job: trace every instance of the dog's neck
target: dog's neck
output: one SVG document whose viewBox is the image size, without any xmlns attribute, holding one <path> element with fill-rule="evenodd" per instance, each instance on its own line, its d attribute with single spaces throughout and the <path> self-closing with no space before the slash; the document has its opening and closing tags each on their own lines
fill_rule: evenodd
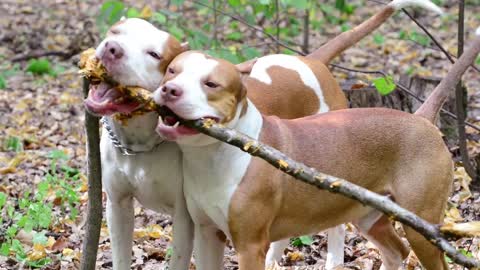
<svg viewBox="0 0 480 270">
<path fill-rule="evenodd" d="M 145 152 L 153 150 L 156 146 L 162 142 L 162 138 L 158 136 L 155 130 L 158 120 L 158 114 L 155 112 L 149 112 L 142 115 L 134 116 L 128 119 L 123 123 L 114 119 L 113 117 L 106 117 L 109 126 L 120 143 L 122 147 L 137 152 Z"/>
<path fill-rule="evenodd" d="M 183 161 L 185 188 L 185 192 L 192 196 L 200 195 L 194 199 L 205 208 L 206 213 L 216 224 L 219 228 L 229 236 L 228 223 L 228 203 L 236 188 L 243 178 L 250 163 L 252 157 L 248 154 L 235 147 L 219 141 L 215 140 L 215 142 L 202 146 L 180 145 L 183 155 Z M 249 100 L 246 113 L 242 116 L 231 127 L 255 139 L 259 137 L 263 124 L 262 115 Z M 208 198 L 208 201 L 204 201 L 203 198 Z"/>
</svg>

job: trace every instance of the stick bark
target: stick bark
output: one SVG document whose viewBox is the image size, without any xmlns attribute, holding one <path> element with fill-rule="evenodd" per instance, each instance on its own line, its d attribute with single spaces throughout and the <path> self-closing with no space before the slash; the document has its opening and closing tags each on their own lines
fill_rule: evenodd
<svg viewBox="0 0 480 270">
<path fill-rule="evenodd" d="M 321 189 L 324 189 L 333 193 L 338 193 L 342 195 L 374 208 L 384 213 L 389 217 L 413 228 L 441 250 L 456 263 L 471 268 L 480 268 L 480 262 L 472 258 L 468 258 L 454 248 L 443 236 L 437 225 L 433 225 L 395 203 L 385 196 L 379 195 L 364 188 L 351 183 L 346 180 L 322 173 L 313 168 L 307 166 L 290 158 L 274 148 L 257 141 L 241 133 L 218 124 L 211 120 L 205 120 L 187 121 L 183 123 L 207 135 L 229 144 L 235 146 L 252 155 L 263 159 L 275 167 L 301 181 Z"/>
<path fill-rule="evenodd" d="M 99 143 L 100 143 L 99 126 L 99 118 L 92 115 L 85 111 L 85 126 L 87 141 L 87 163 L 88 185 L 88 198 L 87 219 L 85 240 L 84 240 L 82 249 L 81 270 L 95 270 L 98 246 L 100 235 L 103 208 L 102 201 L 101 165 Z M 89 83 L 87 79 L 83 79 L 83 88 L 85 97 L 88 95 Z"/>
</svg>

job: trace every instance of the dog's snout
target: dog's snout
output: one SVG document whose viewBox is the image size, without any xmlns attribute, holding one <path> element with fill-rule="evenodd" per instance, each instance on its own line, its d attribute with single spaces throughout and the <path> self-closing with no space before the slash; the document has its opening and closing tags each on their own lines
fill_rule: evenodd
<svg viewBox="0 0 480 270">
<path fill-rule="evenodd" d="M 124 51 L 123 49 L 118 42 L 114 41 L 109 41 L 105 43 L 105 53 L 111 57 L 115 59 L 119 59 L 123 57 L 124 53 Z"/>
<path fill-rule="evenodd" d="M 164 86 L 163 87 L 161 91 L 163 92 L 161 93 L 163 97 L 166 101 L 173 101 L 179 98 L 183 95 L 183 91 L 179 86 L 172 84 L 168 84 Z"/>
</svg>

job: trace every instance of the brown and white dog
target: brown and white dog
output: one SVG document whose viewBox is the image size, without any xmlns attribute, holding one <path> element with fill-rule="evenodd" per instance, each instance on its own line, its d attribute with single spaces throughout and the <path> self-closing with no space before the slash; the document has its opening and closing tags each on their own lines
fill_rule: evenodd
<svg viewBox="0 0 480 270">
<path fill-rule="evenodd" d="M 180 124 L 170 125 L 183 119 L 191 120 L 209 118 L 274 147 L 293 158 L 328 174 L 337 176 L 378 193 L 391 196 L 398 204 L 434 224 L 441 223 L 453 179 L 453 163 L 439 131 L 429 120 L 438 112 L 440 105 L 429 106 L 417 115 L 389 109 L 350 109 L 329 112 L 292 120 L 283 120 L 273 116 L 263 116 L 247 97 L 247 90 L 235 65 L 199 52 L 185 52 L 175 58 L 169 66 L 163 84 L 154 94 L 157 103 L 168 108 L 170 112 L 160 117 L 157 131 L 160 135 L 178 143 L 183 154 L 184 193 L 189 212 L 195 224 L 195 249 L 197 256 L 197 270 L 216 270 L 222 259 L 226 236 L 231 239 L 239 257 L 239 270 L 263 270 L 269 242 L 316 232 L 347 222 L 353 222 L 362 234 L 379 248 L 383 261 L 382 270 L 398 270 L 409 251 L 397 234 L 390 220 L 380 212 L 345 197 L 312 187 L 281 172 L 259 158 L 255 158 L 235 147 L 218 141 Z M 410 228 L 405 227 L 406 237 L 423 266 L 429 270 L 448 270 L 443 254 L 427 240 Z"/>
<path fill-rule="evenodd" d="M 103 129 L 101 143 L 102 171 L 104 187 L 107 193 L 107 221 L 111 238 L 113 265 L 114 269 L 129 269 L 131 262 L 132 235 L 134 222 L 133 207 L 133 198 L 137 199 L 145 207 L 174 216 L 174 239 L 173 246 L 174 254 L 170 263 L 171 269 L 187 269 L 189 264 L 193 238 L 193 225 L 186 209 L 182 188 L 181 154 L 176 144 L 165 142 L 154 133 L 158 115 L 154 112 L 131 116 L 123 122 L 118 121 L 112 116 L 120 114 L 129 115 L 135 112 L 139 105 L 124 98 L 116 89 L 104 84 L 91 88 L 89 97 L 85 101 L 86 108 L 95 114 L 103 116 L 111 130 Z M 327 44 L 307 58 L 281 55 L 275 55 L 259 58 L 256 62 L 248 63 L 238 66 L 244 71 L 251 71 L 250 75 L 243 80 L 249 89 L 249 98 L 267 115 L 274 114 L 284 118 L 294 118 L 346 107 L 346 100 L 324 64 L 375 29 L 382 23 L 408 0 L 398 0 L 385 8 L 378 14 L 356 28 L 342 34 L 331 42 L 344 41 L 337 49 Z M 166 71 L 166 67 L 175 56 L 186 50 L 186 46 L 167 33 L 159 30 L 146 21 L 138 19 L 128 19 L 115 24 L 96 50 L 97 56 L 105 66 L 112 77 L 123 85 L 137 86 L 153 91 L 158 87 Z M 341 227 L 329 234 L 329 253 L 327 257 L 328 268 L 343 262 L 343 230 Z M 284 240 L 274 244 L 269 252 L 268 262 L 277 261 L 288 241 Z M 124 155 L 125 149 L 136 155 Z M 115 141 L 110 138 L 108 133 L 113 133 Z"/>
</svg>

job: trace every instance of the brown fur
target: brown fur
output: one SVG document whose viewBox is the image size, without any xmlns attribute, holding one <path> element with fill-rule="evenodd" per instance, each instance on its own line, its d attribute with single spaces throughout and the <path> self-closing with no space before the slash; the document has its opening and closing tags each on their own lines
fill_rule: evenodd
<svg viewBox="0 0 480 270">
<path fill-rule="evenodd" d="M 272 146 L 293 158 L 328 174 L 343 178 L 378 193 L 392 195 L 400 205 L 418 214 L 423 218 L 434 223 L 440 223 L 452 183 L 452 163 L 451 158 L 436 127 L 423 118 L 397 111 L 385 109 L 352 109 L 327 113 L 294 120 L 281 120 L 275 117 L 265 117 L 260 139 L 264 143 Z M 245 176 L 231 200 L 229 214 L 229 226 L 235 248 L 239 253 L 241 270 L 263 269 L 264 251 L 259 248 L 267 242 L 320 231 L 339 224 L 360 219 L 371 211 L 371 209 L 345 197 L 314 188 L 280 172 L 261 159 L 253 158 Z M 446 270 L 441 252 L 429 243 L 410 233 L 406 235 L 422 263 L 428 270 Z M 405 255 L 404 250 L 392 240 L 386 239 L 387 247 L 398 249 L 395 253 Z M 246 255 L 257 259 L 247 259 Z"/>
<path fill-rule="evenodd" d="M 244 77 L 243 83 L 247 89 L 247 96 L 264 115 L 275 115 L 284 119 L 291 119 L 298 118 L 318 113 L 320 106 L 318 98 L 313 89 L 305 85 L 296 71 L 278 66 L 272 66 L 267 71 L 272 80 L 272 84 L 268 85 L 253 78 L 249 77 Z M 330 110 L 335 110 L 347 108 L 347 102 L 345 97 L 338 84 L 326 66 L 320 62 L 316 60 L 298 57 L 312 69 L 318 80 L 325 98 L 325 102 L 329 107 Z"/>
<path fill-rule="evenodd" d="M 174 37 L 170 35 L 163 49 L 162 59 L 160 62 L 159 66 L 159 70 L 164 74 L 166 73 L 166 69 L 167 67 L 176 56 L 180 54 L 184 51 L 184 48 L 182 47 L 180 42 Z"/>
</svg>

